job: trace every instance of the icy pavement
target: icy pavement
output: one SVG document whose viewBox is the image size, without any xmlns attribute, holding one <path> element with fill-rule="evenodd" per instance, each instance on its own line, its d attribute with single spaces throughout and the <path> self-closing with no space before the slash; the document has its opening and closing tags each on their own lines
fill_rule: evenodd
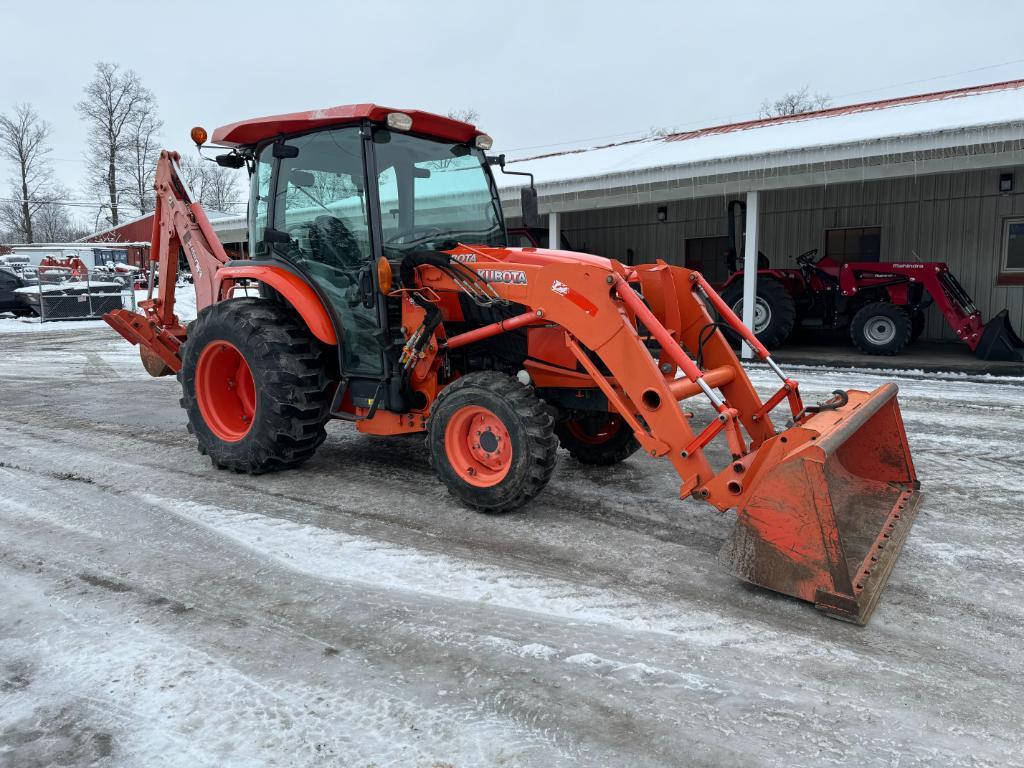
<svg viewBox="0 0 1024 768">
<path fill-rule="evenodd" d="M 613 470 L 582 467 L 564 454 L 548 491 L 523 513 L 498 518 L 473 514 L 454 505 L 430 472 L 419 438 L 370 438 L 336 422 L 315 459 L 298 471 L 254 478 L 213 471 L 186 433 L 175 380 L 146 377 L 133 349 L 103 330 L 76 328 L 0 337 L 0 766 L 413 766 L 418 768 L 499 766 L 1024 765 L 1024 533 L 1021 522 L 1024 379 L 912 376 L 899 377 L 901 407 L 927 497 L 871 624 L 864 629 L 825 619 L 808 606 L 743 584 L 716 569 L 715 556 L 731 521 L 702 504 L 676 499 L 677 481 L 665 464 L 637 455 Z M 883 373 L 794 370 L 811 402 L 839 386 L 872 388 L 888 377 Z"/>
</svg>

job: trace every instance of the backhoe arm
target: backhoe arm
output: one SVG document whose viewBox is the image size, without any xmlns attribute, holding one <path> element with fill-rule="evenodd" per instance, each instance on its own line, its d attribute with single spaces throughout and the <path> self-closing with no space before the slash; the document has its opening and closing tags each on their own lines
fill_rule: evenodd
<svg viewBox="0 0 1024 768">
<path fill-rule="evenodd" d="M 197 311 L 217 301 L 216 271 L 229 260 L 213 229 L 201 204 L 195 201 L 180 169 L 178 152 L 163 150 L 158 161 L 155 184 L 156 195 L 151 243 L 149 283 L 147 299 L 140 302 L 141 314 L 122 309 L 106 314 L 103 319 L 130 342 L 139 345 L 143 363 L 150 374 L 155 376 L 175 374 L 181 366 L 178 350 L 186 332 L 174 312 L 175 296 L 180 252 L 184 252 L 193 277 Z M 158 289 L 154 296 L 154 275 L 158 275 Z"/>
</svg>

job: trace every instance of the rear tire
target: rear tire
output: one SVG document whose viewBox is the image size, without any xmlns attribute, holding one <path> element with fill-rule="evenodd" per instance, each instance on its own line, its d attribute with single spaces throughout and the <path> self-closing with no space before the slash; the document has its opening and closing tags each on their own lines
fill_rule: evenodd
<svg viewBox="0 0 1024 768">
<path fill-rule="evenodd" d="M 873 302 L 862 307 L 853 317 L 850 328 L 851 339 L 858 349 L 866 354 L 890 356 L 900 353 L 910 341 L 912 332 L 912 320 L 910 314 L 902 308 L 887 302 Z"/>
<path fill-rule="evenodd" d="M 641 447 L 628 424 L 618 414 L 589 414 L 580 419 L 567 419 L 559 422 L 555 427 L 555 432 L 561 445 L 579 462 L 592 465 L 607 466 L 619 463 L 635 453 Z"/>
<path fill-rule="evenodd" d="M 323 349 L 295 312 L 288 307 L 262 299 L 244 298 L 222 301 L 202 310 L 190 328 L 182 353 L 182 368 L 178 375 L 184 393 L 180 403 L 188 415 L 188 430 L 197 437 L 199 453 L 209 456 L 215 467 L 253 474 L 295 467 L 310 457 L 327 436 L 324 428 L 329 412 L 329 381 L 325 372 Z"/>
<path fill-rule="evenodd" d="M 451 494 L 468 507 L 487 513 L 503 513 L 517 509 L 535 497 L 548 483 L 556 463 L 558 442 L 553 431 L 553 419 L 546 407 L 533 391 L 512 377 L 493 371 L 469 373 L 447 386 L 434 403 L 428 424 L 426 445 L 432 467 Z"/>
<path fill-rule="evenodd" d="M 786 341 L 792 332 L 796 321 L 796 306 L 792 295 L 780 282 L 770 277 L 759 277 L 757 285 L 754 332 L 759 341 L 768 349 L 776 348 Z M 720 296 L 741 320 L 743 312 L 743 285 L 741 280 L 737 280 L 723 290 Z M 727 334 L 731 341 L 736 341 L 733 335 Z"/>
</svg>

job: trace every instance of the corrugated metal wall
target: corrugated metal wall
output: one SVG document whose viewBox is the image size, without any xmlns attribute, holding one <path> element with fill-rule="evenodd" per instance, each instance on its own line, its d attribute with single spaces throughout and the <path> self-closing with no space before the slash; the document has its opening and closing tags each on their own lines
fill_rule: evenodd
<svg viewBox="0 0 1024 768">
<path fill-rule="evenodd" d="M 973 297 L 986 320 L 1005 306 L 1016 329 L 1024 329 L 1024 286 L 997 287 L 996 280 L 1001 262 L 1004 219 L 1024 215 L 1024 169 L 1016 168 L 1014 193 L 998 193 L 999 170 L 975 171 L 766 192 L 761 193 L 761 223 L 760 248 L 776 266 L 793 266 L 793 257 L 816 246 L 823 253 L 826 228 L 880 225 L 882 229 L 882 260 L 946 261 Z M 575 248 L 625 261 L 631 249 L 637 263 L 657 258 L 683 265 L 686 238 L 726 235 L 726 198 L 713 197 L 562 214 L 561 228 Z M 953 338 L 939 312 L 930 308 L 925 338 Z M 657 222 L 657 207 L 667 206 L 667 221 Z"/>
</svg>

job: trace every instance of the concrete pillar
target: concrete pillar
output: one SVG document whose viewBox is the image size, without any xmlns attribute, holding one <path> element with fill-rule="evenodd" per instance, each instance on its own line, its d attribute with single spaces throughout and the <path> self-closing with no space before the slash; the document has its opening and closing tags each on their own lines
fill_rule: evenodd
<svg viewBox="0 0 1024 768">
<path fill-rule="evenodd" d="M 549 239 L 548 247 L 552 249 L 560 249 L 560 229 L 559 214 L 556 212 L 550 212 L 548 218 L 548 227 Z"/>
<path fill-rule="evenodd" d="M 746 197 L 746 209 L 744 243 L 743 315 L 742 319 L 745 325 L 753 331 L 754 325 L 754 312 L 756 304 L 757 271 L 758 265 L 758 209 L 759 197 L 757 191 L 749 191 Z M 743 341 L 742 346 L 742 358 L 747 359 L 755 357 L 753 350 Z"/>
</svg>

